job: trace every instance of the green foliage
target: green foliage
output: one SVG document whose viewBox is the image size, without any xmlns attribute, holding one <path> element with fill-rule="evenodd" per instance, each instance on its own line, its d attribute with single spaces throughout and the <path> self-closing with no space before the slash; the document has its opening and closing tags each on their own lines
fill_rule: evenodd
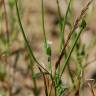
<svg viewBox="0 0 96 96">
<path fill-rule="evenodd" d="M 56 90 L 57 94 L 56 92 L 57 96 L 65 96 L 68 90 L 68 87 L 64 84 L 63 83 L 61 79 L 59 74 L 56 74 Z"/>
<path fill-rule="evenodd" d="M 60 11 L 60 7 L 59 0 L 56 0 L 57 4 L 58 13 L 59 17 L 59 22 L 60 40 L 60 44 L 59 48 L 60 52 L 59 51 L 60 56 L 57 57 L 60 58 L 60 60 L 58 64 L 57 69 L 56 68 L 54 73 L 53 67 L 54 65 L 51 59 L 52 59 L 52 47 L 50 43 L 49 41 L 48 43 L 48 37 L 46 33 L 45 22 L 45 15 L 44 0 L 41 0 L 41 8 L 42 30 L 44 39 L 43 40 L 45 52 L 46 57 L 47 55 L 47 60 L 46 60 L 48 67 L 48 69 L 46 69 L 44 65 L 39 62 L 37 57 L 35 57 L 33 50 L 31 47 L 26 34 L 25 29 L 23 26 L 21 15 L 23 13 L 21 12 L 19 7 L 21 7 L 22 6 L 18 6 L 18 1 L 20 1 L 21 0 L 8 0 L 8 2 L 10 9 L 10 15 L 9 17 L 13 16 L 12 17 L 11 19 L 10 17 L 8 23 L 10 24 L 8 26 L 10 30 L 10 38 L 9 38 L 11 43 L 7 46 L 6 46 L 8 42 L 6 42 L 6 36 L 3 34 L 2 36 L 2 30 L 1 25 L 0 26 L 0 47 L 0 60 L 3 55 L 5 56 L 6 54 L 6 60 L 11 54 L 7 54 L 11 52 L 10 48 L 12 43 L 19 38 L 18 37 L 19 28 L 17 28 L 16 23 L 17 25 L 17 20 L 18 18 L 18 24 L 21 30 L 20 31 L 22 34 L 25 44 L 27 44 L 23 47 L 29 49 L 27 50 L 29 55 L 28 60 L 30 61 L 30 65 L 27 65 L 31 68 L 27 69 L 31 71 L 32 80 L 33 84 L 32 88 L 35 96 L 39 96 L 41 91 L 39 87 L 38 89 L 38 84 L 37 80 L 42 79 L 44 83 L 45 91 L 45 95 L 47 96 L 51 96 L 52 92 L 52 90 L 54 90 L 55 96 L 66 96 L 66 95 L 70 90 L 70 88 L 72 88 L 76 91 L 81 88 L 78 88 L 77 80 L 77 78 L 80 83 L 80 87 L 82 83 L 83 75 L 84 68 L 82 64 L 86 57 L 87 56 L 86 49 L 85 45 L 82 44 L 80 40 L 81 33 L 84 31 L 87 25 L 86 21 L 86 17 L 84 17 L 84 15 L 86 12 L 91 2 L 89 2 L 89 5 L 85 6 L 85 7 L 81 12 L 80 18 L 79 16 L 76 20 L 75 22 L 73 19 L 73 12 L 74 14 L 73 8 L 72 10 L 74 0 L 67 0 L 68 6 L 64 17 L 63 18 Z M 70 77 L 72 82 L 72 86 L 69 87 L 66 83 L 61 81 L 64 81 L 60 78 L 62 77 L 64 72 L 65 72 L 65 69 L 68 69 L 68 73 Z M 4 66 L 1 62 L 0 67 L 0 80 L 3 81 L 4 81 L 7 73 Z M 72 73 L 72 70 L 70 69 L 71 59 L 76 63 L 76 68 L 75 72 Z M 66 36 L 65 30 L 66 26 L 68 26 L 70 31 L 70 33 Z M 17 19 L 14 17 L 13 18 L 14 12 L 14 5 L 16 8 L 16 10 Z M 0 12 L 0 24 L 1 24 L 2 20 L 2 12 Z M 35 71 L 34 67 L 36 65 L 40 72 L 37 72 L 37 68 Z M 1 92 L 0 91 L 0 96 L 6 96 L 6 94 L 4 94 Z M 66 42 L 64 37 L 68 37 L 67 38 Z M 62 60 L 63 63 L 61 65 L 60 62 Z M 72 75 L 75 74 L 75 76 Z M 96 43 L 95 40 L 94 42 Z M 22 0 L 21 1 L 22 4 Z M 74 85 L 74 89 L 73 87 Z M 77 29 L 79 30 L 76 30 Z M 63 49 L 65 50 L 62 50 Z M 62 58 L 63 57 L 65 58 Z M 77 88 L 79 89 L 76 89 Z"/>
</svg>

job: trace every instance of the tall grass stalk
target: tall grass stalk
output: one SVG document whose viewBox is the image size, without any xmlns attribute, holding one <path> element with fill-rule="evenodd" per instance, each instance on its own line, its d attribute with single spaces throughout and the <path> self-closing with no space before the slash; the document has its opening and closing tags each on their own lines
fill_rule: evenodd
<svg viewBox="0 0 96 96">
<path fill-rule="evenodd" d="M 44 5 L 44 0 L 42 0 L 41 5 L 42 9 L 41 7 L 42 13 L 42 26 L 44 39 L 44 46 L 46 53 L 46 54 L 48 57 L 48 62 L 49 64 L 48 65 L 49 69 L 51 72 L 52 75 L 52 70 L 51 57 L 51 46 L 52 45 L 48 44 L 48 41 L 46 36 L 45 23 L 45 19 L 44 8 L 45 10 Z"/>
<path fill-rule="evenodd" d="M 67 20 L 68 14 L 70 8 L 71 0 L 69 1 L 67 10 L 65 16 L 64 16 L 62 21 L 62 17 L 60 9 L 59 0 L 56 0 L 57 4 L 58 12 L 60 21 L 59 24 L 60 22 L 59 27 L 61 28 L 59 28 L 61 33 L 61 37 L 60 48 L 60 52 L 61 52 L 65 42 L 64 37 L 64 33 Z M 58 72 L 60 72 L 60 67 L 59 65 Z"/>
<path fill-rule="evenodd" d="M 47 48 L 47 41 L 45 29 L 45 21 L 44 8 L 44 0 L 41 1 L 42 5 L 41 3 L 42 9 L 42 26 L 44 38 L 44 45 L 46 51 Z"/>
<path fill-rule="evenodd" d="M 48 69 L 46 69 L 40 64 L 36 58 L 33 53 L 33 51 L 30 46 L 26 36 L 25 33 L 25 32 L 22 25 L 21 20 L 19 13 L 19 11 L 17 3 L 19 1 L 15 0 L 16 6 L 16 10 L 19 24 L 22 34 L 24 39 L 29 52 L 30 57 L 31 61 L 32 59 L 43 69 L 47 72 L 50 73 L 46 70 Z"/>
<path fill-rule="evenodd" d="M 64 34 L 66 23 L 67 23 L 68 15 L 70 9 L 71 1 L 73 0 L 70 0 L 68 4 L 68 7 L 65 15 L 63 19 L 63 21 L 61 33 L 61 48 L 60 48 L 62 51 L 62 47 L 64 46 Z"/>
</svg>

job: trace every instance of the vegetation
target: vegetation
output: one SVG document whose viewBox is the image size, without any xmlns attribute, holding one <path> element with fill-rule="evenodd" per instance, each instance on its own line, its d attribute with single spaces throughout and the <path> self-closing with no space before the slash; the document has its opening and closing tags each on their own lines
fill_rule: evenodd
<svg viewBox="0 0 96 96">
<path fill-rule="evenodd" d="M 88 11 L 93 2 L 93 0 L 88 1 L 88 2 L 82 9 L 80 14 L 76 19 L 74 16 L 73 8 L 73 4 L 76 0 L 66 0 L 68 4 L 66 12 L 64 16 L 63 17 L 60 8 L 59 0 L 56 0 L 57 4 L 57 8 L 59 21 L 58 25 L 59 27 L 60 34 L 58 52 L 58 57 L 54 64 L 53 65 L 52 54 L 52 47 L 49 41 L 45 26 L 46 23 L 45 18 L 46 18 L 45 13 L 44 0 L 41 0 L 41 10 L 42 30 L 44 47 L 45 53 L 44 53 L 47 58 L 46 60 L 48 67 L 44 66 L 43 65 L 35 55 L 34 51 L 31 46 L 25 29 L 27 29 L 23 26 L 22 19 L 24 10 L 23 9 L 22 4 L 22 0 L 8 0 L 8 6 L 10 11 L 7 12 L 7 7 L 5 1 L 6 0 L 1 0 L 0 3 L 0 44 L 0 80 L 2 83 L 3 88 L 0 92 L 0 96 L 18 96 L 19 92 L 20 92 L 20 88 L 16 88 L 16 92 L 14 92 L 15 89 L 13 88 L 15 79 L 14 75 L 15 75 L 17 70 L 19 70 L 17 66 L 17 64 L 20 58 L 25 58 L 24 62 L 28 63 L 27 64 L 27 69 L 26 73 L 21 74 L 27 77 L 31 77 L 32 87 L 33 88 L 31 88 L 27 86 L 27 89 L 31 90 L 35 96 L 83 96 L 83 90 L 87 84 L 88 88 L 90 89 L 91 95 L 91 96 L 95 96 L 95 91 L 94 93 L 95 86 L 95 82 L 92 86 L 92 81 L 95 81 L 92 79 L 93 80 L 89 79 L 87 81 L 84 77 L 86 67 L 90 65 L 91 63 L 95 61 L 94 59 L 93 61 L 86 64 L 85 64 L 90 53 L 90 49 L 92 50 L 93 47 L 96 42 L 96 40 L 95 35 L 90 45 L 88 46 L 82 43 L 81 39 L 82 33 L 83 33 L 87 30 L 88 26 L 88 16 L 92 14 L 92 13 Z M 41 94 L 42 89 L 41 91 L 38 86 L 41 81 L 43 82 L 44 86 L 42 85 L 44 89 L 42 90 L 45 92 L 44 95 Z M 67 83 L 62 80 L 67 79 L 65 75 L 67 71 L 67 75 L 70 77 L 70 81 L 69 79 L 70 84 L 65 84 Z M 66 26 L 70 26 L 69 27 L 70 32 L 66 35 Z M 13 50 L 12 47 L 14 43 L 14 42 L 18 42 L 13 46 L 18 46 L 18 48 L 13 47 Z M 74 65 L 75 63 L 75 69 L 73 68 L 75 70 L 72 70 L 72 64 Z M 9 72 L 10 74 L 11 69 L 12 68 L 11 76 L 6 73 Z M 32 94 L 27 94 L 27 96 L 33 96 Z M 20 41 L 22 44 L 21 47 L 19 45 Z M 19 41 L 22 36 L 23 40 Z M 12 62 L 12 57 L 14 57 L 13 61 Z M 10 78 L 12 78 L 12 81 L 10 81 Z M 4 24 L 4 29 L 3 26 L 3 22 Z M 36 43 L 37 41 L 33 42 Z"/>
</svg>

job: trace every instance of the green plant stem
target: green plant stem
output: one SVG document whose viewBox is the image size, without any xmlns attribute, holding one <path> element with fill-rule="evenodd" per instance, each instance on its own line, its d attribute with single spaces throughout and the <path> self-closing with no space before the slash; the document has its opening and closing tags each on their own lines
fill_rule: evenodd
<svg viewBox="0 0 96 96">
<path fill-rule="evenodd" d="M 59 24 L 60 22 L 59 26 L 61 33 L 61 37 L 62 37 L 62 19 L 60 8 L 59 4 L 59 0 L 56 0 L 57 5 L 57 9 L 59 17 Z M 62 39 L 62 38 L 61 39 L 60 51 L 61 51 Z"/>
<path fill-rule="evenodd" d="M 73 47 L 72 47 L 66 60 L 64 65 L 60 76 L 62 76 L 63 72 L 64 72 L 69 60 L 74 49 L 79 38 L 81 34 L 84 29 L 85 28 L 81 28 L 80 31 L 73 44 Z"/>
<path fill-rule="evenodd" d="M 62 19 L 61 12 L 60 11 L 59 0 L 56 0 L 58 12 L 60 20 Z"/>
<path fill-rule="evenodd" d="M 8 50 L 9 48 L 9 30 L 8 25 L 7 12 L 6 7 L 5 0 L 1 1 L 3 2 L 4 10 L 5 19 L 6 29 L 6 33 L 7 37 L 6 35 L 7 39 L 7 42 L 6 42 L 8 46 Z"/>
<path fill-rule="evenodd" d="M 67 20 L 68 14 L 68 13 L 70 9 L 71 1 L 73 0 L 70 0 L 68 6 L 65 17 L 64 18 L 63 24 L 62 24 L 61 37 L 61 48 L 60 48 L 62 51 L 62 46 L 64 46 L 64 33 Z"/>
<path fill-rule="evenodd" d="M 48 69 L 46 69 L 39 63 L 35 57 L 31 48 L 28 41 L 23 28 L 20 17 L 19 12 L 18 5 L 17 4 L 17 0 L 15 0 L 16 6 L 17 15 L 20 28 L 21 28 L 21 31 L 25 41 L 27 47 L 29 52 L 30 58 L 31 60 L 33 58 L 36 63 L 43 69 L 50 74 L 47 70 Z"/>
<path fill-rule="evenodd" d="M 58 12 L 60 20 L 60 25 L 61 37 L 60 49 L 60 53 L 61 52 L 63 45 L 64 47 L 64 41 L 65 43 L 64 38 L 64 33 L 67 19 L 69 10 L 70 9 L 70 5 L 72 0 L 69 1 L 68 7 L 65 15 L 63 19 L 63 23 L 61 20 L 62 18 L 60 10 L 59 1 L 57 0 L 57 4 Z M 58 67 L 58 73 L 60 73 L 60 64 Z"/>
<path fill-rule="evenodd" d="M 72 30 L 69 34 L 64 46 L 58 59 L 55 64 L 55 70 L 57 70 L 58 66 L 60 63 L 65 53 L 65 50 L 68 44 L 73 33 L 78 27 L 79 24 L 83 17 L 84 17 L 87 10 L 89 6 L 92 2 L 94 0 L 90 0 L 87 5 L 83 8 L 80 15 L 76 20 Z M 56 72 L 55 71 L 55 73 L 56 73 Z"/>
<path fill-rule="evenodd" d="M 48 57 L 49 59 L 48 53 L 47 55 L 48 45 L 46 34 L 45 25 L 45 21 L 44 8 L 44 0 L 42 0 L 41 4 L 42 3 L 41 5 L 42 9 L 42 26 L 44 39 L 44 46 L 46 53 L 46 54 Z M 50 65 L 51 74 L 52 76 L 52 66 L 51 61 L 51 57 L 50 55 L 49 67 Z"/>
<path fill-rule="evenodd" d="M 41 3 L 42 7 L 42 26 L 44 38 L 44 44 L 45 46 L 44 45 L 46 51 L 47 49 L 47 41 L 45 29 L 45 22 L 44 9 L 44 0 L 42 0 L 42 5 Z"/>
</svg>

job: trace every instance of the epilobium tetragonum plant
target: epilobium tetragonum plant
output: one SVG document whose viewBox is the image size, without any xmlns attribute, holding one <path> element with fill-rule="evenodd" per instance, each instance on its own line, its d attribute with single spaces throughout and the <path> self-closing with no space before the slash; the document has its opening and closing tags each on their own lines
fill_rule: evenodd
<svg viewBox="0 0 96 96">
<path fill-rule="evenodd" d="M 2 41 L 4 44 L 6 41 L 7 48 L 5 48 L 5 50 L 3 46 L 4 51 L 5 52 L 1 52 L 0 54 L 1 56 L 1 53 L 4 55 L 5 54 L 9 52 L 9 54 L 7 54 L 7 57 L 12 55 L 15 52 L 11 53 L 10 47 L 12 43 L 11 41 L 14 40 L 14 41 L 18 39 L 18 35 L 17 30 L 15 30 L 16 25 L 15 25 L 17 21 L 16 21 L 18 18 L 18 24 L 21 30 L 20 32 L 21 32 L 25 42 L 25 46 L 23 47 L 27 48 L 28 52 L 28 55 L 30 63 L 28 66 L 30 68 L 28 69 L 32 74 L 31 73 L 32 77 L 33 87 L 32 89 L 34 96 L 40 96 L 40 89 L 38 88 L 38 84 L 40 84 L 36 81 L 41 77 L 44 85 L 45 96 L 67 96 L 73 93 L 73 96 L 80 96 L 80 91 L 84 85 L 85 80 L 84 82 L 83 78 L 84 70 L 86 66 L 83 66 L 83 61 L 87 56 L 86 48 L 85 45 L 81 44 L 80 37 L 82 33 L 86 29 L 87 25 L 87 16 L 86 14 L 89 7 L 93 1 L 94 0 L 90 0 L 81 11 L 80 15 L 74 20 L 73 17 L 73 3 L 76 1 L 72 0 L 66 0 L 66 4 L 67 2 L 68 4 L 65 15 L 63 17 L 60 8 L 60 1 L 58 0 L 56 0 L 59 22 L 58 22 L 60 34 L 60 46 L 58 46 L 58 52 L 59 54 L 55 64 L 52 64 L 52 41 L 49 41 L 48 37 L 46 33 L 45 22 L 45 13 L 44 0 L 41 0 L 41 14 L 43 39 L 45 54 L 47 58 L 46 62 L 49 64 L 47 64 L 48 66 L 47 67 L 40 63 L 40 62 L 37 57 L 35 57 L 33 49 L 32 49 L 28 40 L 28 38 L 25 32 L 25 30 L 23 26 L 21 17 L 20 13 L 21 13 L 19 8 L 20 6 L 18 8 L 18 1 L 20 0 L 8 0 L 9 7 L 10 11 L 10 18 L 11 16 L 13 17 L 8 19 L 10 19 L 10 22 L 8 21 L 5 3 L 4 1 L 4 9 L 6 25 L 6 36 L 7 38 L 0 39 L 0 43 Z M 67 85 L 66 82 L 64 82 L 62 78 L 66 79 L 64 75 L 65 69 L 68 69 L 68 74 L 70 78 L 71 84 Z M 6 75 L 6 71 L 2 69 L 0 72 L 0 79 L 4 80 Z M 73 73 L 73 70 L 72 72 L 70 65 L 72 59 L 76 64 L 76 68 Z M 69 26 L 70 31 L 65 40 L 66 34 L 66 26 Z M 17 19 L 11 15 L 14 15 L 14 7 L 16 7 L 16 11 Z M 34 66 L 37 66 L 39 72 L 35 72 Z M 95 96 L 93 91 L 91 87 L 91 91 L 93 95 L 94 96 Z M 16 54 L 16 60 L 19 58 L 18 54 L 17 56 Z M 0 22 L 1 20 L 1 11 L 0 13 Z M 61 62 L 62 58 L 63 60 L 62 65 Z M 0 47 L 0 52 L 1 50 L 1 48 Z M 18 61 L 14 62 L 16 63 Z"/>
</svg>

